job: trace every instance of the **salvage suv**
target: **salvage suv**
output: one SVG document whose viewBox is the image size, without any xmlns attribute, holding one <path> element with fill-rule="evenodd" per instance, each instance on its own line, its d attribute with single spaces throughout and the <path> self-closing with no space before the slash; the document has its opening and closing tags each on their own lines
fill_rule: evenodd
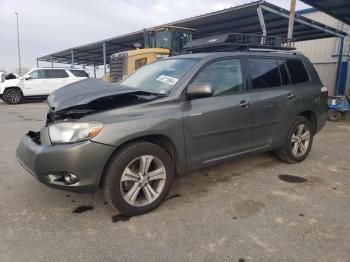
<svg viewBox="0 0 350 262">
<path fill-rule="evenodd" d="M 223 52 L 188 54 L 169 58 L 146 65 L 117 85 L 93 79 L 79 82 L 59 89 L 48 97 L 49 109 L 46 126 L 38 132 L 31 131 L 24 136 L 17 149 L 17 157 L 20 164 L 39 181 L 52 187 L 82 193 L 93 192 L 101 186 L 106 200 L 126 215 L 138 215 L 155 209 L 167 196 L 175 175 L 235 159 L 244 156 L 273 150 L 279 158 L 289 163 L 298 163 L 307 157 L 312 147 L 313 137 L 325 125 L 327 108 L 327 90 L 322 84 L 313 66 L 307 58 L 297 52 Z"/>
<path fill-rule="evenodd" d="M 56 90 L 66 85 L 79 81 L 88 77 L 87 73 L 83 70 L 79 69 L 57 68 L 35 68 L 19 78 L 7 80 L 1 83 L 0 84 L 0 99 L 9 104 L 17 104 L 28 98 L 31 99 L 39 99 L 46 98 L 50 94 Z"/>
</svg>

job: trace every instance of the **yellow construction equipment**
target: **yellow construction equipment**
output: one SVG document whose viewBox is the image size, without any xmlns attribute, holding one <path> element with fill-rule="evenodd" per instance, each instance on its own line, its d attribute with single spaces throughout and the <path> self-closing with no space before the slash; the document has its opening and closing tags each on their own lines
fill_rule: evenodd
<svg viewBox="0 0 350 262">
<path fill-rule="evenodd" d="M 117 53 L 110 56 L 110 82 L 118 82 L 125 78 L 129 75 L 133 73 L 139 68 L 146 64 L 165 57 L 168 57 L 170 53 L 170 50 L 165 48 L 145 48 L 143 49 L 139 49 Z"/>
<path fill-rule="evenodd" d="M 144 31 L 144 45 L 135 42 L 137 49 L 116 53 L 111 55 L 109 64 L 110 70 L 109 76 L 105 76 L 103 79 L 107 81 L 118 82 L 125 78 L 129 75 L 133 73 L 139 68 L 146 64 L 150 63 L 156 60 L 162 59 L 169 56 L 179 55 L 184 53 L 183 47 L 187 42 L 192 40 L 192 34 L 194 30 L 189 28 L 170 26 L 164 26 L 148 31 Z M 138 48 L 142 46 L 145 48 Z"/>
</svg>

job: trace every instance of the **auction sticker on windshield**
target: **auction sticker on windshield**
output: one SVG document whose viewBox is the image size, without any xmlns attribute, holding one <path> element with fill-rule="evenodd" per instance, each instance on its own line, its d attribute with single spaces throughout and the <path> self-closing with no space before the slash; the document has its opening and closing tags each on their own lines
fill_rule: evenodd
<svg viewBox="0 0 350 262">
<path fill-rule="evenodd" d="M 169 77 L 171 76 L 162 75 L 160 76 L 155 80 L 163 82 L 170 85 L 175 85 L 178 81 L 178 79 L 177 78 Z"/>
</svg>

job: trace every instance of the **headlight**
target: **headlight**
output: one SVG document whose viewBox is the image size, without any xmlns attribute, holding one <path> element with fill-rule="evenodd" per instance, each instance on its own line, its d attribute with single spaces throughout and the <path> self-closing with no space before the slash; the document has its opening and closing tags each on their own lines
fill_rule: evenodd
<svg viewBox="0 0 350 262">
<path fill-rule="evenodd" d="M 99 122 L 62 122 L 54 124 L 49 126 L 49 135 L 52 143 L 54 144 L 71 143 L 86 140 L 94 137 L 103 129 L 103 124 Z"/>
</svg>

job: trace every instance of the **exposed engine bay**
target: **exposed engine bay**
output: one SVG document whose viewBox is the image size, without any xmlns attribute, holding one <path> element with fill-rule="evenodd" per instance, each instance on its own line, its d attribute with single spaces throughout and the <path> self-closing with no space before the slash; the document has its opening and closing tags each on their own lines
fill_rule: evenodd
<svg viewBox="0 0 350 262">
<path fill-rule="evenodd" d="M 62 121 L 67 120 L 78 119 L 87 115 L 95 113 L 129 106 L 143 103 L 151 101 L 166 96 L 161 94 L 156 94 L 143 91 L 137 91 L 130 93 L 125 93 L 103 97 L 98 98 L 86 104 L 80 104 L 76 106 L 72 106 L 55 112 L 55 107 L 51 107 L 47 115 L 46 125 L 53 123 L 57 121 Z"/>
</svg>

